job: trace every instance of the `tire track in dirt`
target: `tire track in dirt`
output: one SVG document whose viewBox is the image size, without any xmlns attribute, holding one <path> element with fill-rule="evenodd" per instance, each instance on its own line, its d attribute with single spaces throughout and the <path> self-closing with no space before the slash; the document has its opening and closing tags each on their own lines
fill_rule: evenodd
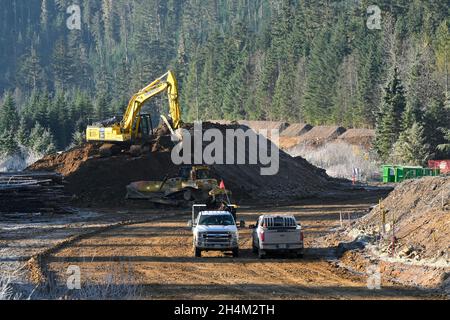
<svg viewBox="0 0 450 320">
<path fill-rule="evenodd" d="M 345 298 L 363 299 L 370 298 L 413 298 L 419 296 L 424 297 L 422 293 L 403 288 L 388 287 L 376 294 L 367 290 L 365 280 L 359 277 L 334 268 L 323 257 L 312 254 L 306 254 L 304 259 L 273 259 L 259 260 L 251 251 L 250 230 L 240 230 L 241 258 L 224 257 L 223 253 L 209 252 L 199 259 L 193 257 L 190 228 L 184 226 L 182 215 L 161 216 L 157 221 L 143 222 L 120 226 L 79 239 L 50 253 L 47 262 L 51 271 L 63 277 L 68 263 L 78 263 L 88 276 L 88 281 L 98 281 L 109 266 L 127 262 L 136 279 L 133 285 L 144 287 L 143 298 L 220 299 L 234 299 L 239 298 L 260 299 Z M 90 261 L 86 262 L 89 256 L 96 256 Z"/>
<path fill-rule="evenodd" d="M 84 232 L 70 237 L 62 241 L 51 247 L 31 256 L 29 260 L 26 263 L 26 267 L 29 272 L 29 279 L 34 283 L 40 285 L 45 285 L 48 281 L 46 259 L 50 256 L 74 244 L 83 240 L 94 236 L 98 234 L 104 233 L 117 228 L 136 224 L 140 224 L 161 218 L 161 216 L 153 216 L 150 218 L 135 220 L 128 220 L 116 222 L 99 227 L 92 231 Z M 181 213 L 168 215 L 166 217 L 173 217 Z"/>
</svg>

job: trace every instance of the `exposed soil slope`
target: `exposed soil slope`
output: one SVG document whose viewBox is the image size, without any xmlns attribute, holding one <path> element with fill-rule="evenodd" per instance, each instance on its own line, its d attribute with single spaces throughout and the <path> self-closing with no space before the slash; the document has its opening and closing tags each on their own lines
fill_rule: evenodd
<svg viewBox="0 0 450 320">
<path fill-rule="evenodd" d="M 402 257 L 409 257 L 419 259 L 431 259 L 448 258 L 448 252 L 450 244 L 450 175 L 441 177 L 427 177 L 417 180 L 409 180 L 400 185 L 377 207 L 359 222 L 356 227 L 367 233 L 373 232 L 377 233 L 381 231 L 382 211 L 386 211 L 386 225 L 385 229 L 388 234 L 392 233 L 392 221 L 394 221 L 394 234 L 398 241 L 396 253 Z"/>
<path fill-rule="evenodd" d="M 170 148 L 167 148 L 167 136 L 157 135 L 150 145 L 150 151 L 137 158 L 131 157 L 128 153 L 123 153 L 107 158 L 99 157 L 99 144 L 86 144 L 63 153 L 46 157 L 30 166 L 29 170 L 54 170 L 64 175 L 68 183 L 67 190 L 75 195 L 82 204 L 87 205 L 97 203 L 114 204 L 123 202 L 126 185 L 133 181 L 146 180 L 162 180 L 166 175 L 175 176 L 179 168 L 172 163 Z M 279 150 L 279 170 L 277 174 L 266 176 L 261 175 L 261 164 L 227 165 L 212 165 L 212 171 L 216 178 L 223 179 L 227 188 L 231 190 L 236 198 L 258 199 L 262 200 L 273 199 L 282 200 L 286 199 L 313 196 L 336 187 L 336 182 L 326 175 L 325 171 L 310 164 L 302 158 L 294 158 Z M 204 123 L 202 129 L 217 128 L 223 132 L 227 129 L 248 128 L 237 124 L 227 125 Z M 186 125 L 185 128 L 192 131 L 192 125 Z"/>
</svg>

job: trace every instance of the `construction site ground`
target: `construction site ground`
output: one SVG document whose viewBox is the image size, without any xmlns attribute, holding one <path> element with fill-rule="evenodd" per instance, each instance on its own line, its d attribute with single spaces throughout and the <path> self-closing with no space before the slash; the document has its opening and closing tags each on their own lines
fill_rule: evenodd
<svg viewBox="0 0 450 320">
<path fill-rule="evenodd" d="M 162 209 L 82 210 L 71 215 L 45 221 L 27 222 L 3 222 L 1 226 L 0 242 L 2 274 L 13 273 L 21 290 L 41 282 L 31 294 L 31 298 L 70 298 L 183 299 L 410 299 L 443 298 L 435 289 L 420 289 L 402 285 L 382 276 L 381 290 L 370 290 L 367 286 L 368 275 L 363 271 L 354 271 L 344 266 L 338 258 L 338 246 L 332 246 L 324 240 L 327 234 L 334 233 L 340 226 L 340 212 L 351 213 L 347 217 L 354 219 L 361 216 L 385 194 L 381 191 L 353 191 L 339 197 L 303 200 L 283 206 L 247 206 L 239 210 L 239 219 L 245 219 L 247 226 L 254 223 L 258 215 L 265 213 L 290 213 L 295 215 L 305 230 L 305 255 L 303 259 L 279 256 L 260 260 L 251 251 L 251 229 L 240 229 L 240 256 L 235 258 L 219 252 L 203 253 L 203 258 L 194 258 L 192 248 L 192 233 L 186 222 L 191 218 L 188 209 Z M 68 291 L 66 285 L 70 265 L 80 267 L 82 290 Z"/>
</svg>

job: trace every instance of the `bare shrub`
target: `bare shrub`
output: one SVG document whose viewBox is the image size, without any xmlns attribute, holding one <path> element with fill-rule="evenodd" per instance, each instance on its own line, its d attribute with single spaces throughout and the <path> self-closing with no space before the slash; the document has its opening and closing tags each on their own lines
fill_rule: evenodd
<svg viewBox="0 0 450 320">
<path fill-rule="evenodd" d="M 374 154 L 354 145 L 339 141 L 334 141 L 317 148 L 301 144 L 289 150 L 288 153 L 292 156 L 300 156 L 304 158 L 309 162 L 318 167 L 325 169 L 328 175 L 339 178 L 344 178 L 351 179 L 353 174 L 353 169 L 358 168 L 360 173 L 359 180 L 365 181 L 377 179 L 379 178 L 379 165 Z"/>
<path fill-rule="evenodd" d="M 1 275 L 0 273 L 0 300 L 17 300 L 21 298 L 21 294 L 15 290 L 14 286 L 13 279 L 11 276 L 7 275 Z"/>
<path fill-rule="evenodd" d="M 31 164 L 35 162 L 43 156 L 23 146 L 20 146 L 18 151 L 14 154 L 10 156 L 4 156 L 0 157 L 0 172 L 4 172 L 21 171 L 28 167 Z"/>
<path fill-rule="evenodd" d="M 92 300 L 113 300 L 117 299 L 126 300 L 131 300 L 138 299 L 141 295 L 141 286 L 136 284 L 135 278 L 129 273 L 120 272 L 118 273 L 109 273 L 102 282 L 96 283 L 87 283 L 83 284 L 80 290 L 76 290 L 72 296 L 71 299 Z"/>
<path fill-rule="evenodd" d="M 112 267 L 107 272 L 105 276 L 97 280 L 84 278 L 90 276 L 82 272 L 81 277 L 82 281 L 80 289 L 68 289 L 67 284 L 61 278 L 58 282 L 51 273 L 47 283 L 33 293 L 31 298 L 37 300 L 43 299 L 62 300 L 131 300 L 140 299 L 142 295 L 142 286 L 137 283 L 135 276 L 131 269 L 122 264 L 121 265 Z"/>
</svg>

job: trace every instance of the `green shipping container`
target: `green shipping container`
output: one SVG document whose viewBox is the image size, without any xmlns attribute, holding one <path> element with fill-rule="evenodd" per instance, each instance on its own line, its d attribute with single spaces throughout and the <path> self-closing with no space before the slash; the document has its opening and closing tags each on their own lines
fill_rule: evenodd
<svg viewBox="0 0 450 320">
<path fill-rule="evenodd" d="M 384 166 L 383 167 L 383 181 L 384 183 L 395 182 L 395 170 L 393 166 L 386 165 Z"/>
<path fill-rule="evenodd" d="M 389 165 L 382 165 L 383 175 L 383 183 L 397 182 L 401 182 L 408 179 L 412 179 L 419 178 L 425 176 L 436 176 L 440 174 L 439 170 L 420 167 L 421 166 L 411 166 Z"/>
</svg>

